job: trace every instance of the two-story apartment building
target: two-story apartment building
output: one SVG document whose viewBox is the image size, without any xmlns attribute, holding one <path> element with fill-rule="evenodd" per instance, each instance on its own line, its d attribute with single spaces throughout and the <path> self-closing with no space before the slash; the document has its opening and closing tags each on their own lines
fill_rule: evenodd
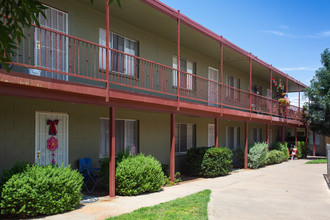
<svg viewBox="0 0 330 220">
<path fill-rule="evenodd" d="M 79 158 L 92 157 L 94 167 L 98 167 L 99 159 L 110 156 L 110 195 L 114 196 L 114 162 L 116 153 L 127 150 L 134 154 L 140 152 L 153 155 L 164 164 L 169 164 L 172 178 L 175 170 L 182 168 L 187 149 L 197 146 L 206 146 L 227 147 L 233 149 L 240 147 L 247 149 L 248 144 L 258 141 L 266 141 L 270 144 L 276 141 L 284 141 L 285 135 L 289 129 L 296 134 L 299 127 L 303 126 L 300 114 L 300 106 L 280 106 L 278 100 L 281 93 L 300 92 L 307 86 L 235 45 L 221 36 L 209 30 L 175 10 L 157 0 L 124 0 L 120 9 L 115 3 L 108 6 L 107 1 L 96 1 L 92 4 L 85 0 L 42 0 L 48 8 L 46 12 L 47 19 L 40 17 L 40 29 L 35 26 L 25 31 L 26 38 L 19 44 L 10 73 L 0 68 L 0 144 L 2 152 L 0 156 L 1 169 L 10 167 L 18 160 L 30 161 L 42 164 L 56 163 L 71 164 L 73 168 L 77 168 Z"/>
</svg>

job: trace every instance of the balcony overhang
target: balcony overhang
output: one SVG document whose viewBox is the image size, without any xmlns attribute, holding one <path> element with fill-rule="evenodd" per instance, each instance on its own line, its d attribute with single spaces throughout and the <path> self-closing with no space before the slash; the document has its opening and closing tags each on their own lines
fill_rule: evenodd
<svg viewBox="0 0 330 220">
<path fill-rule="evenodd" d="M 270 65 L 260 59 L 252 54 L 240 48 L 226 39 L 208 29 L 182 14 L 180 14 L 181 26 L 180 34 L 181 42 L 181 47 L 198 53 L 215 60 L 220 64 L 220 42 L 224 43 L 223 59 L 225 64 L 241 71 L 247 74 L 249 73 L 249 59 L 253 59 L 253 76 L 265 80 L 269 80 L 270 70 L 272 70 L 274 75 L 278 75 L 278 78 L 289 79 L 290 88 L 290 92 L 294 92 L 298 91 L 298 85 L 305 89 L 307 86 Z M 154 34 L 175 44 L 177 43 L 177 25 L 178 11 L 156 0 L 126 0 L 121 2 L 121 8 L 114 2 L 110 7 L 110 30 L 111 28 L 111 20 L 114 19 L 128 24 Z M 83 4 L 94 9 L 105 15 L 105 1 L 94 1 L 93 6 L 89 1 L 81 0 L 75 0 Z"/>
<path fill-rule="evenodd" d="M 8 74 L 4 70 L 0 70 L 0 95 L 16 96 L 41 99 L 93 105 L 110 106 L 158 112 L 175 112 L 187 115 L 201 117 L 213 117 L 241 121 L 248 121 L 256 123 L 272 124 L 294 126 L 304 126 L 299 120 L 293 120 L 276 117 L 264 114 L 257 114 L 239 110 L 222 108 L 187 102 L 182 101 L 178 103 L 176 99 L 169 99 L 119 90 L 110 90 L 110 102 L 105 102 L 106 90 L 103 88 L 76 83 L 34 76 L 22 73 L 12 72 Z"/>
</svg>

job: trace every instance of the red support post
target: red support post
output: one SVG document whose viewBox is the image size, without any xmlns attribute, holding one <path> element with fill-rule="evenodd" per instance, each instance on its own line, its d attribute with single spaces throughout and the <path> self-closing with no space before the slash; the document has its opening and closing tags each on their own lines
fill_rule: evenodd
<svg viewBox="0 0 330 220">
<path fill-rule="evenodd" d="M 220 47 L 220 78 L 221 90 L 220 88 L 221 92 L 220 90 L 221 95 L 220 99 L 221 109 L 223 108 L 223 99 L 222 101 L 223 97 L 223 43 L 221 40 Z M 222 115 L 222 110 L 221 112 L 221 117 Z"/>
<path fill-rule="evenodd" d="M 178 10 L 177 27 L 177 101 L 178 103 L 177 110 L 179 110 L 180 98 L 180 22 L 181 24 L 180 17 L 180 10 Z"/>
<path fill-rule="evenodd" d="M 109 141 L 110 139 L 109 148 L 109 159 L 110 157 L 109 164 L 109 196 L 111 197 L 115 197 L 115 109 L 114 107 L 110 107 L 109 110 Z"/>
<path fill-rule="evenodd" d="M 251 114 L 252 108 L 251 104 L 252 106 L 252 88 L 251 90 L 252 84 L 252 58 L 250 58 L 249 65 L 249 91 L 250 101 L 249 99 L 250 103 L 250 120 L 251 118 Z"/>
<path fill-rule="evenodd" d="M 295 134 L 295 146 L 297 149 L 297 127 L 293 128 L 296 130 L 294 130 Z"/>
<path fill-rule="evenodd" d="M 298 91 L 298 110 L 299 118 L 298 119 L 302 118 L 301 117 L 300 112 L 300 85 L 297 87 L 299 88 Z"/>
<path fill-rule="evenodd" d="M 282 144 L 286 143 L 285 142 L 285 128 L 286 127 L 282 126 Z"/>
<path fill-rule="evenodd" d="M 313 156 L 315 156 L 315 131 L 313 131 Z"/>
<path fill-rule="evenodd" d="M 106 0 L 106 102 L 109 102 L 109 68 L 109 57 L 110 53 L 109 44 L 110 40 L 109 25 L 109 0 Z"/>
<path fill-rule="evenodd" d="M 270 115 L 272 116 L 273 112 L 272 103 L 273 105 L 272 101 L 273 103 L 272 98 L 272 77 L 273 79 L 272 74 L 272 70 L 270 70 Z M 272 121 L 272 118 L 271 119 Z"/>
<path fill-rule="evenodd" d="M 219 146 L 218 143 L 218 125 L 219 121 L 218 118 L 215 118 L 214 122 L 215 126 L 215 147 L 217 148 Z"/>
<path fill-rule="evenodd" d="M 267 153 L 269 149 L 269 124 L 266 124 L 266 137 L 267 149 Z"/>
<path fill-rule="evenodd" d="M 288 95 L 288 75 L 286 78 L 286 95 Z M 286 120 L 288 117 L 288 110 L 289 112 L 288 106 L 286 106 Z"/>
<path fill-rule="evenodd" d="M 247 169 L 248 163 L 248 155 L 247 157 L 248 153 L 248 123 L 246 120 L 245 125 L 245 144 L 244 159 L 244 169 Z"/>
<path fill-rule="evenodd" d="M 170 122 L 171 129 L 170 134 L 171 141 L 170 152 L 170 175 L 171 181 L 174 181 L 175 173 L 175 114 L 173 113 L 171 113 Z"/>
</svg>

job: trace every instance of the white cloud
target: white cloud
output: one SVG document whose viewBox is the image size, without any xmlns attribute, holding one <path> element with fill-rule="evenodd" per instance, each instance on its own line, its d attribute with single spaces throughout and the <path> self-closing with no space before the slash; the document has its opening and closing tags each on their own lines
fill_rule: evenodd
<svg viewBox="0 0 330 220">
<path fill-rule="evenodd" d="M 262 32 L 271 34 L 279 36 L 283 36 L 287 35 L 283 32 L 274 30 L 269 30 L 267 31 L 262 31 Z"/>
<path fill-rule="evenodd" d="M 318 69 L 316 68 L 304 67 L 302 66 L 300 67 L 288 67 L 278 68 L 282 71 L 314 71 Z"/>
<path fill-rule="evenodd" d="M 330 30 L 326 31 L 324 31 L 318 34 L 320 37 L 326 37 L 324 38 L 330 37 Z"/>
<path fill-rule="evenodd" d="M 284 36 L 294 38 L 325 38 L 329 38 L 330 36 L 330 30 L 324 31 L 321 32 L 308 35 L 293 35 L 288 33 L 282 32 L 284 31 L 272 30 L 269 30 L 265 31 L 261 31 L 261 32 L 278 36 Z M 283 29 L 288 29 L 287 25 L 279 28 Z"/>
</svg>

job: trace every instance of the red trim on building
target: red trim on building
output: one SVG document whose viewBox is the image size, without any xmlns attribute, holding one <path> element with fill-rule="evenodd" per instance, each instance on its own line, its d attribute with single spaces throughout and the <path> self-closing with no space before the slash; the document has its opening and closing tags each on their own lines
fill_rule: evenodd
<svg viewBox="0 0 330 220">
<path fill-rule="evenodd" d="M 173 113 L 171 113 L 170 118 L 170 126 L 171 124 L 170 133 L 170 138 L 171 142 L 170 151 L 170 178 L 174 183 L 175 173 L 175 114 Z"/>
<path fill-rule="evenodd" d="M 248 123 L 249 122 L 245 121 L 245 142 L 244 157 L 244 169 L 247 169 L 248 165 Z"/>
<path fill-rule="evenodd" d="M 109 190 L 109 196 L 111 197 L 115 197 L 115 108 L 111 107 L 109 109 L 109 138 L 110 142 L 109 147 Z"/>
</svg>

